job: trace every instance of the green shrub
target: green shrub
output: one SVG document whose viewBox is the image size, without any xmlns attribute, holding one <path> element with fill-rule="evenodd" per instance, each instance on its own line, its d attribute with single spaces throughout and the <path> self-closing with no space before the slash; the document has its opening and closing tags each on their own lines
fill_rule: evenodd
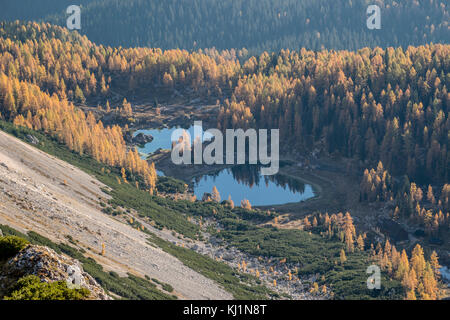
<svg viewBox="0 0 450 320">
<path fill-rule="evenodd" d="M 14 256 L 20 251 L 26 247 L 29 243 L 28 241 L 22 238 L 15 236 L 6 236 L 4 237 L 0 237 L 0 260 L 4 260 Z"/>
<path fill-rule="evenodd" d="M 174 289 L 170 284 L 164 283 L 162 285 L 163 290 L 167 291 L 165 292 L 170 292 L 170 293 L 174 291 Z"/>
<path fill-rule="evenodd" d="M 52 282 L 52 283 L 41 282 L 37 276 L 29 275 L 18 280 L 8 295 L 3 299 L 8 300 L 81 300 L 85 299 L 89 296 L 90 292 L 87 288 L 76 289 L 71 289 L 67 287 L 67 283 L 63 281 Z"/>
<path fill-rule="evenodd" d="M 186 184 L 182 181 L 175 179 L 171 177 L 159 176 L 156 185 L 158 192 L 173 193 L 183 193 L 187 191 L 187 189 Z"/>
</svg>

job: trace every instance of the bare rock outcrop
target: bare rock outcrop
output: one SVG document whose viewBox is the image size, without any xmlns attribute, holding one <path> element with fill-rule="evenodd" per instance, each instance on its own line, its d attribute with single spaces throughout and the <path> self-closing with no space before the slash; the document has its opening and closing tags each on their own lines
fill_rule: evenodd
<svg viewBox="0 0 450 320">
<path fill-rule="evenodd" d="M 15 256 L 7 261 L 0 272 L 0 289 L 4 290 L 16 282 L 19 278 L 30 275 L 35 275 L 45 282 L 64 281 L 68 283 L 69 287 L 74 286 L 79 286 L 88 289 L 91 293 L 88 299 L 95 300 L 111 300 L 112 298 L 108 296 L 100 285 L 87 273 L 83 269 L 81 263 L 77 260 L 57 253 L 53 250 L 45 246 L 29 245 Z"/>
</svg>

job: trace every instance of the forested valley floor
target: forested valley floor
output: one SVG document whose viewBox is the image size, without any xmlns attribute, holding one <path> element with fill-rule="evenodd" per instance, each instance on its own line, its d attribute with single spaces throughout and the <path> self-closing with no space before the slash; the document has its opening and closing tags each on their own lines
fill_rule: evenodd
<svg viewBox="0 0 450 320">
<path fill-rule="evenodd" d="M 399 299 L 438 299 L 448 294 L 441 282 L 439 263 L 448 265 L 450 189 L 449 178 L 449 94 L 446 89 L 450 79 L 450 47 L 445 44 L 430 44 L 418 47 L 332 51 L 286 50 L 242 59 L 233 51 L 202 50 L 193 51 L 140 48 L 116 48 L 95 44 L 79 34 L 45 23 L 1 22 L 0 27 L 0 95 L 1 129 L 86 172 L 103 184 L 100 197 L 90 199 L 98 214 L 107 215 L 139 244 L 177 261 L 174 265 L 187 272 L 197 270 L 198 283 L 210 287 L 210 297 L 230 298 Z M 317 197 L 302 203 L 256 208 L 249 204 L 241 208 L 229 201 L 200 201 L 191 197 L 184 182 L 170 177 L 157 177 L 156 170 L 161 163 L 144 160 L 127 140 L 134 130 L 152 121 L 154 125 L 187 124 L 198 117 L 209 120 L 207 125 L 220 128 L 281 128 L 282 158 L 287 164 L 280 173 L 310 182 L 318 191 Z M 65 251 L 85 261 L 96 279 L 117 296 L 129 298 L 166 298 L 172 294 L 170 288 L 152 296 L 114 286 L 114 279 L 124 276 L 102 271 L 87 258 L 94 253 L 102 266 L 102 242 L 110 257 L 126 266 L 126 259 L 108 245 L 108 233 L 99 226 L 99 233 L 85 244 L 62 239 Z M 368 290 L 366 268 L 373 263 L 379 265 L 383 273 L 382 290 Z M 148 285 L 150 276 L 142 270 L 126 279 L 138 286 L 164 288 L 161 284 Z M 170 276 L 153 271 L 160 282 L 176 287 Z M 59 190 L 71 185 L 70 178 L 58 177 Z M 234 250 L 239 260 L 227 260 L 228 250 Z M 33 208 L 45 217 L 52 217 L 44 208 Z M 181 285 L 179 297 L 187 297 L 188 290 Z M 20 157 L 3 163 L 13 167 Z M 67 233 L 61 229 L 52 235 Z M 23 231 L 35 230 L 29 225 Z"/>
</svg>

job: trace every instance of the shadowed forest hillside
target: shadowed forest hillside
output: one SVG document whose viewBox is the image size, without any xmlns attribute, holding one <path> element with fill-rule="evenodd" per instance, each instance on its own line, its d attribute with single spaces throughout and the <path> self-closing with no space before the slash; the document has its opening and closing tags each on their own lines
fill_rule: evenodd
<svg viewBox="0 0 450 320">
<path fill-rule="evenodd" d="M 342 49 L 353 50 L 368 46 L 373 47 L 402 46 L 417 45 L 449 39 L 449 20 L 448 3 L 441 1 L 380 0 L 376 1 L 360 0 L 337 1 L 319 0 L 174 0 L 130 0 L 124 1 L 112 0 L 77 1 L 82 7 L 82 33 L 98 44 L 129 47 L 143 46 L 170 49 L 178 48 L 191 50 L 200 48 L 235 49 L 247 48 L 251 54 L 257 54 L 263 51 L 277 51 L 281 49 Z M 23 0 L 21 1 L 7 1 L 5 10 L 0 13 L 0 20 L 45 20 L 65 27 L 67 14 L 64 12 L 71 1 L 59 1 L 45 0 L 39 1 Z M 382 30 L 369 30 L 366 26 L 366 7 L 372 3 L 381 7 Z"/>
</svg>

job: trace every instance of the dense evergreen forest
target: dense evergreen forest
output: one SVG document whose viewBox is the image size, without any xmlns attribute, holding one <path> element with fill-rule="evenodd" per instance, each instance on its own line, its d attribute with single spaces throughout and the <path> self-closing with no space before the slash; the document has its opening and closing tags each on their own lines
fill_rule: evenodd
<svg viewBox="0 0 450 320">
<path fill-rule="evenodd" d="M 226 101 L 220 112 L 219 121 L 222 128 L 241 126 L 248 127 L 256 125 L 265 128 L 280 128 L 281 137 L 299 148 L 309 150 L 318 144 L 328 152 L 375 162 L 381 160 L 393 175 L 407 175 L 422 183 L 434 181 L 448 181 L 450 160 L 448 150 L 450 122 L 449 117 L 449 95 L 447 91 L 449 80 L 450 57 L 448 45 L 428 45 L 406 49 L 362 49 L 357 52 L 342 51 L 336 52 L 327 50 L 316 52 L 303 49 L 298 53 L 283 49 L 280 54 L 263 54 L 258 58 L 251 57 L 242 67 L 244 75 L 240 78 L 231 99 Z"/>
<path fill-rule="evenodd" d="M 162 1 L 154 0 L 84 0 L 76 3 L 82 5 L 82 33 L 87 35 L 91 41 L 100 44 L 128 47 L 144 46 L 165 49 L 179 49 L 195 50 L 200 48 L 235 49 L 246 48 L 252 54 L 258 54 L 264 51 L 277 51 L 281 49 L 341 49 L 354 50 L 364 47 L 376 47 L 401 46 L 405 49 L 410 45 L 444 42 L 449 40 L 449 20 L 448 3 L 441 0 L 414 1 L 404 0 L 352 0 L 340 1 L 318 0 L 169 0 Z M 44 0 L 6 1 L 0 13 L 0 20 L 45 20 L 65 27 L 67 15 L 64 10 L 72 3 L 68 1 Z M 366 8 L 372 4 L 377 4 L 381 9 L 381 30 L 369 30 L 366 26 Z"/>
<path fill-rule="evenodd" d="M 35 21 L 52 14 L 58 13 L 60 14 L 65 13 L 67 7 L 75 3 L 73 0 L 41 0 L 37 1 L 31 0 L 24 0 L 14 1 L 6 0 L 2 1 L 0 15 L 0 20 L 13 21 L 17 20 L 30 21 Z M 83 6 L 93 2 L 92 0 L 77 0 L 76 4 Z"/>
</svg>

